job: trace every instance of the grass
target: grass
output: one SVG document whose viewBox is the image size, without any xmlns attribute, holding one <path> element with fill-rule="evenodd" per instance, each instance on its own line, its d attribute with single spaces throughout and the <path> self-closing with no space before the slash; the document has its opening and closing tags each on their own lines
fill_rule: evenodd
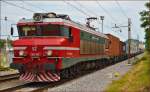
<svg viewBox="0 0 150 92">
<path fill-rule="evenodd" d="M 0 71 L 7 71 L 12 70 L 8 67 L 0 67 Z"/>
<path fill-rule="evenodd" d="M 138 61 L 129 72 L 118 80 L 113 81 L 112 84 L 111 84 L 107 87 L 105 92 L 150 92 L 150 54 L 146 53 L 145 54 L 139 61 L 138 59 Z"/>
</svg>

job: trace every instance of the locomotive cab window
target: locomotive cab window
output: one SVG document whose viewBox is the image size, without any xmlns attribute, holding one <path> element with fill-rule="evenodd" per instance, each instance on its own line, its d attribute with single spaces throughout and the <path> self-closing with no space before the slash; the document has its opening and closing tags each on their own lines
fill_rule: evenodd
<svg viewBox="0 0 150 92">
<path fill-rule="evenodd" d="M 61 35 L 64 36 L 68 37 L 72 36 L 71 32 L 71 28 L 64 26 L 62 26 L 60 27 L 61 31 Z"/>
<path fill-rule="evenodd" d="M 70 35 L 70 28 L 66 26 L 60 25 L 54 25 L 50 24 L 48 25 L 41 25 L 27 26 L 18 26 L 18 32 L 20 37 L 24 36 L 28 36 L 26 37 L 31 36 L 60 36 L 69 37 Z"/>
</svg>

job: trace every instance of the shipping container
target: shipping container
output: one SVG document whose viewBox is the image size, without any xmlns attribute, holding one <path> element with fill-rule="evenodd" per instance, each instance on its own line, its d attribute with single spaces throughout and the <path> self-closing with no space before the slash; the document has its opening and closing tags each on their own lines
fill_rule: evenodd
<svg viewBox="0 0 150 92">
<path fill-rule="evenodd" d="M 109 47 L 107 51 L 107 54 L 111 57 L 115 57 L 120 55 L 120 39 L 119 38 L 115 36 L 110 34 L 105 34 L 108 36 L 109 40 Z"/>
</svg>

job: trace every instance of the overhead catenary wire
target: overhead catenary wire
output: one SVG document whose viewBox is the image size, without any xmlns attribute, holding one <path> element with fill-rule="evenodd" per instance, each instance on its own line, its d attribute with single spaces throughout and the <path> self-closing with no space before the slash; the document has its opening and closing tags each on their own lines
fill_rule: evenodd
<svg viewBox="0 0 150 92">
<path fill-rule="evenodd" d="M 96 0 L 96 2 L 101 9 L 108 15 L 113 22 L 116 22 L 117 20 L 104 8 L 98 0 Z"/>
<path fill-rule="evenodd" d="M 86 11 L 91 13 L 92 14 L 97 17 L 98 17 L 100 16 L 96 13 L 84 7 L 83 5 L 76 1 L 73 2 L 77 3 L 80 7 L 85 8 Z M 98 23 L 101 24 L 101 23 L 98 19 Z M 109 27 L 110 26 L 104 25 L 105 26 Z"/>
<path fill-rule="evenodd" d="M 75 3 L 79 5 L 79 6 L 83 8 L 88 12 L 90 12 L 91 15 L 92 13 L 95 17 L 95 14 L 97 16 L 99 15 L 94 12 L 86 8 L 81 4 L 77 1 L 74 1 Z"/>
<path fill-rule="evenodd" d="M 25 10 L 29 12 L 36 12 L 32 10 L 21 6 L 17 5 L 13 3 L 2 0 L 2 2 L 3 2 L 12 6 L 20 8 Z"/>
<path fill-rule="evenodd" d="M 92 17 L 84 11 L 82 10 L 70 3 L 65 1 L 66 0 L 63 0 L 65 3 L 73 7 L 77 10 L 81 12 L 79 13 L 81 13 L 89 17 Z M 111 27 L 107 25 L 103 25 L 109 28 L 111 28 Z M 101 24 L 100 21 L 99 24 Z M 81 4 L 80 3 L 80 5 L 81 5 Z"/>
<path fill-rule="evenodd" d="M 22 9 L 26 11 L 34 13 L 35 11 L 32 10 L 19 5 L 9 2 L 10 1 L 1 0 L 1 2 L 2 2 L 9 5 Z M 3 36 L 10 36 L 8 35 L 2 35 L 0 31 L 0 35 Z M 12 20 L 6 20 L 12 22 L 13 24 Z M 0 20 L 3 20 L 2 17 Z M 0 38 L 1 40 L 1 36 Z M 5 20 L 4 19 L 4 21 L 5 21 Z M 14 23 L 15 23 L 15 22 L 14 21 Z"/>
<path fill-rule="evenodd" d="M 1 19 L 0 22 L 0 40 L 1 38 L 1 32 L 2 28 L 1 23 Z M 0 8 L 2 5 L 0 0 L 0 2 Z M 0 20 L 1 18 L 1 13 L 0 15 Z M 0 11 L 1 12 L 2 12 L 1 8 Z"/>
<path fill-rule="evenodd" d="M 108 13 L 110 12 L 106 10 L 101 4 L 98 0 L 96 0 L 97 3 L 100 8 L 109 16 L 112 21 L 112 22 L 116 24 L 116 23 L 120 25 L 121 25 L 120 22 L 115 19 L 114 16 L 113 17 L 111 13 Z"/>
<path fill-rule="evenodd" d="M 86 12 L 82 10 L 70 3 L 64 0 L 63 0 L 64 4 L 65 2 L 66 4 L 71 6 L 77 10 L 81 13 L 89 17 L 90 17 L 90 15 L 86 13 Z"/>
<path fill-rule="evenodd" d="M 123 15 L 127 20 L 129 18 L 124 10 L 120 4 L 117 0 L 115 0 L 115 1 Z M 121 26 L 120 24 L 119 26 Z"/>
<path fill-rule="evenodd" d="M 24 0 L 21 0 L 22 2 L 29 6 L 34 7 L 43 11 L 48 12 L 48 11 L 44 9 L 37 6 L 35 6 L 32 4 Z"/>
<path fill-rule="evenodd" d="M 111 14 L 112 13 L 108 13 L 110 12 L 106 10 L 101 4 L 98 0 L 96 0 L 96 1 L 98 5 L 110 18 L 115 24 L 118 22 Z M 119 36 L 118 32 L 117 33 Z M 121 35 L 122 37 L 122 34 Z"/>
<path fill-rule="evenodd" d="M 115 0 L 117 5 L 119 6 L 119 8 L 124 16 L 127 18 L 128 18 L 127 14 L 126 13 L 123 9 L 120 4 L 117 0 Z"/>
<path fill-rule="evenodd" d="M 20 6 L 16 4 L 6 1 L 3 0 L 1 1 L 12 6 L 20 8 L 30 12 L 36 12 L 31 9 L 27 8 L 26 8 L 22 6 Z M 64 1 L 65 3 L 71 6 L 77 10 L 81 13 L 89 17 L 90 17 L 90 15 L 84 11 L 72 4 L 68 2 Z M 40 9 L 44 11 L 41 7 Z M 25 2 L 25 1 L 21 0 L 24 2 Z M 26 3 L 27 3 L 28 2 L 26 2 Z M 29 3 L 28 4 L 29 6 Z M 31 7 L 31 4 L 30 5 Z M 108 26 L 107 25 L 107 27 L 108 27 Z"/>
<path fill-rule="evenodd" d="M 95 16 L 98 17 L 100 16 L 96 13 L 84 7 L 83 5 L 76 1 L 74 1 L 75 3 L 79 5 L 79 6 L 83 8 L 88 12 L 91 12 L 89 13 Z M 103 25 L 108 28 L 113 28 L 107 25 Z M 99 19 L 98 22 L 100 24 L 102 24 Z"/>
</svg>

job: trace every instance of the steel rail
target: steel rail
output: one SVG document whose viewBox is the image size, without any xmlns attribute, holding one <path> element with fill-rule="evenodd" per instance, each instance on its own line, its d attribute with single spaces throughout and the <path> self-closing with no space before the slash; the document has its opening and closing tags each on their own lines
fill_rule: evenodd
<svg viewBox="0 0 150 92">
<path fill-rule="evenodd" d="M 17 74 L 12 74 L 1 76 L 0 77 L 0 83 L 5 82 L 10 80 L 19 78 L 19 73 L 15 73 Z"/>
</svg>

